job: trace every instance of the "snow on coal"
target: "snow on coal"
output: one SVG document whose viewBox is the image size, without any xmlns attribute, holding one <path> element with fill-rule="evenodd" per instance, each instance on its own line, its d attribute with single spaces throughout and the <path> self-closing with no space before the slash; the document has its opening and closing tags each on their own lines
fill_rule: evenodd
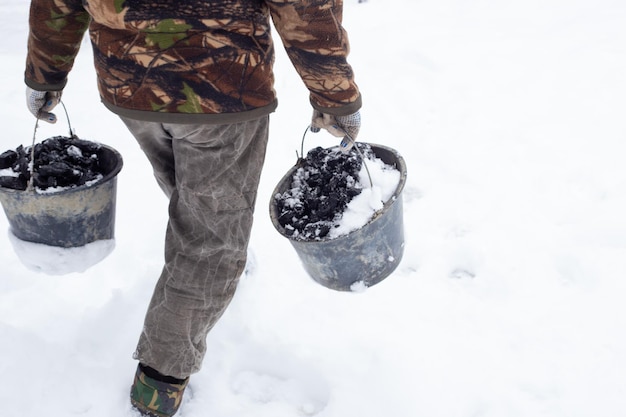
<svg viewBox="0 0 626 417">
<path fill-rule="evenodd" d="M 345 153 L 337 148 L 326 148 L 316 147 L 308 152 L 307 156 L 302 160 L 292 176 L 292 181 L 289 189 L 274 196 L 278 217 L 278 222 L 285 230 L 286 234 L 300 240 L 317 240 L 327 237 L 332 228 L 337 227 L 344 211 L 351 200 L 362 192 L 363 187 L 359 181 L 359 173 L 362 167 L 362 158 L 354 147 L 350 152 Z M 369 144 L 359 142 L 357 145 L 364 158 L 373 160 L 375 156 Z"/>
<path fill-rule="evenodd" d="M 35 144 L 34 151 L 33 184 L 37 192 L 53 192 L 85 185 L 91 185 L 104 177 L 105 173 L 98 160 L 98 152 L 101 146 L 96 143 L 74 137 L 56 136 Z M 32 147 L 25 147 L 21 145 L 14 150 L 8 150 L 0 155 L 0 186 L 18 190 L 26 190 L 31 174 L 30 170 Z"/>
</svg>

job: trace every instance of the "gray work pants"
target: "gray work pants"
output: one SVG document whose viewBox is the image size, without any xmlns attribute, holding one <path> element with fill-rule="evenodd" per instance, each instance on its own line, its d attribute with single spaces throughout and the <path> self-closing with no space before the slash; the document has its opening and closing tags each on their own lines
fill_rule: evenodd
<svg viewBox="0 0 626 417">
<path fill-rule="evenodd" d="M 269 115 L 252 121 L 223 125 L 198 125 L 168 124 L 122 119 L 136 139 L 152 165 L 156 179 L 169 198 L 169 218 L 165 240 L 165 263 L 146 314 L 144 325 L 134 357 L 144 364 L 172 377 L 185 378 L 199 370 L 206 350 L 206 335 L 221 316 L 232 299 L 240 276 L 244 270 L 256 196 L 268 138 Z"/>
</svg>

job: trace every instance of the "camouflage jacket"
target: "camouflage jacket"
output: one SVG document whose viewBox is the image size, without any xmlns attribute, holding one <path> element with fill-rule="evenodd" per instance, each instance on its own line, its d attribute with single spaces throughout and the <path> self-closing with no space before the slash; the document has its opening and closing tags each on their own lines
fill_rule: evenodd
<svg viewBox="0 0 626 417">
<path fill-rule="evenodd" d="M 351 67 L 347 62 L 349 47 L 347 35 L 341 24 L 343 0 L 32 0 L 25 79 L 28 86 L 41 91 L 60 90 L 64 88 L 84 34 L 88 30 L 92 44 L 99 91 L 105 105 L 115 113 L 140 120 L 182 123 L 228 123 L 252 119 L 273 112 L 277 104 L 273 75 L 274 49 L 270 29 L 271 18 L 291 61 L 309 91 L 312 106 L 323 112 L 339 115 L 351 114 L 360 108 L 361 100 Z"/>
</svg>

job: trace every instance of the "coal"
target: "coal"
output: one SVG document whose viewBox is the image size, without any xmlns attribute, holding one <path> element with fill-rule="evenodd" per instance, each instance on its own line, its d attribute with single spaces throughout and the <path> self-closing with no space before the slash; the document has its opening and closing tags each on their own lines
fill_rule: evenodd
<svg viewBox="0 0 626 417">
<path fill-rule="evenodd" d="M 1 154 L 0 155 L 0 169 L 6 169 L 12 167 L 18 159 L 18 154 L 16 151 L 12 150 L 8 150 Z"/>
<path fill-rule="evenodd" d="M 278 215 L 278 222 L 285 230 L 286 234 L 300 240 L 320 240 L 327 236 L 333 227 L 337 227 L 342 215 L 350 201 L 362 192 L 362 187 L 358 179 L 362 164 L 362 157 L 370 159 L 376 158 L 370 146 L 365 143 L 357 143 L 358 150 L 354 147 L 347 153 L 342 152 L 339 148 L 326 148 L 318 147 L 309 151 L 304 159 L 299 161 L 299 166 L 293 175 L 290 188 L 285 192 L 277 194 L 274 198 Z"/>
<path fill-rule="evenodd" d="M 54 136 L 34 145 L 33 183 L 34 187 L 39 190 L 72 188 L 92 183 L 102 178 L 106 173 L 99 161 L 98 154 L 101 146 L 97 143 L 74 137 Z M 32 148 L 20 145 L 14 150 L 8 150 L 0 155 L 0 169 L 9 170 L 9 175 L 0 175 L 0 186 L 25 191 L 31 178 L 30 167 Z"/>
</svg>

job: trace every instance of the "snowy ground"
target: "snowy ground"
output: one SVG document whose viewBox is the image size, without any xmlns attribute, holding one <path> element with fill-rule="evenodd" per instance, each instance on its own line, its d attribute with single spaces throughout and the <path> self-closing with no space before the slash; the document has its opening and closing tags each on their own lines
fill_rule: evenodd
<svg viewBox="0 0 626 417">
<path fill-rule="evenodd" d="M 210 335 L 204 369 L 192 378 L 192 394 L 181 410 L 180 417 L 285 417 L 290 416 L 357 417 L 567 417 L 618 416 L 626 411 L 626 307 L 623 300 L 626 293 L 626 170 L 624 164 L 626 129 L 626 4 L 621 0 L 476 1 L 346 0 L 345 23 L 351 34 L 353 63 L 364 98 L 362 140 L 394 147 L 405 157 L 410 175 L 403 194 L 406 246 L 404 258 L 394 275 L 362 293 L 333 292 L 308 279 L 290 245 L 272 227 L 267 210 L 273 188 L 294 162 L 310 113 L 306 92 L 282 53 L 276 65 L 280 106 L 275 114 L 253 232 L 251 265 L 229 310 Z M 3 417 L 132 417 L 127 396 L 136 363 L 131 358 L 154 282 L 160 272 L 167 203 L 153 180 L 145 159 L 121 122 L 99 103 L 88 43 L 84 46 L 63 98 L 79 136 L 111 145 L 122 153 L 126 163 L 118 179 L 116 247 L 105 259 L 81 273 L 53 275 L 27 268 L 39 251 L 20 248 L 9 236 L 5 216 L 0 220 L 0 352 L 0 401 Z M 0 108 L 5 127 L 2 150 L 32 142 L 34 123 L 24 104 L 23 71 L 28 1 L 0 4 L 0 76 L 3 92 Z M 68 251 L 56 255 L 66 268 L 82 267 L 86 254 Z M 335 140 L 321 134 L 307 136 L 309 146 L 332 146 Z M 40 139 L 67 132 L 64 124 L 39 129 Z"/>
</svg>

